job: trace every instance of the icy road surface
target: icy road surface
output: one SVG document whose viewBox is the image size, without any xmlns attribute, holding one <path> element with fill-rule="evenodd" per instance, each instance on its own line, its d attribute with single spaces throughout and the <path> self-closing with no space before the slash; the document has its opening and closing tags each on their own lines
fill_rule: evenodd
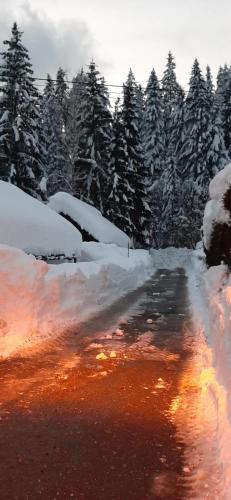
<svg viewBox="0 0 231 500">
<path fill-rule="evenodd" d="M 132 292 L 96 318 L 44 346 L 42 351 L 26 351 L 19 357 L 0 362 L 0 500 L 53 500 L 73 498 L 77 500 L 124 500 L 208 498 L 222 498 L 219 492 L 219 469 L 216 464 L 212 447 L 205 467 L 198 447 L 195 458 L 191 459 L 200 438 L 196 417 L 200 388 L 190 370 L 193 357 L 194 334 L 190 319 L 187 297 L 187 280 L 183 270 L 179 269 L 173 271 L 159 271 L 140 289 Z"/>
</svg>

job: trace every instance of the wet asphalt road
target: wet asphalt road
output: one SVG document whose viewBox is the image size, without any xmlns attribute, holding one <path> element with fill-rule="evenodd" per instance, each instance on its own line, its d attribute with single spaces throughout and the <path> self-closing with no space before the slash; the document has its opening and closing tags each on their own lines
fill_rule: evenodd
<svg viewBox="0 0 231 500">
<path fill-rule="evenodd" d="M 158 271 L 143 287 L 120 300 L 104 313 L 58 339 L 51 342 L 39 352 L 5 361 L 0 363 L 0 499 L 34 500 L 41 499 L 111 500 L 180 499 L 189 498 L 190 490 L 186 480 L 187 471 L 184 457 L 185 445 L 179 438 L 169 413 L 172 403 L 177 397 L 179 385 L 188 355 L 184 337 L 191 330 L 187 296 L 187 281 L 183 269 L 173 271 Z M 107 359 L 95 359 L 102 352 Z"/>
</svg>

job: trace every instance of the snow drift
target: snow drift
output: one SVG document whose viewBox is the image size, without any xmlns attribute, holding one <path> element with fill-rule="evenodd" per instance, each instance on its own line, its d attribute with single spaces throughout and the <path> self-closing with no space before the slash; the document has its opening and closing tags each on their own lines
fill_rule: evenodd
<svg viewBox="0 0 231 500">
<path fill-rule="evenodd" d="M 0 180 L 0 243 L 21 249 L 36 256 L 48 256 L 52 255 L 56 256 L 62 254 L 69 258 L 80 256 L 82 239 L 80 232 L 67 221 L 45 205 L 39 201 L 33 198 L 12 184 Z"/>
<path fill-rule="evenodd" d="M 20 346 L 40 341 L 50 336 L 56 335 L 66 327 L 83 321 L 95 313 L 108 306 L 124 294 L 142 284 L 149 277 L 152 262 L 148 252 L 140 250 L 132 250 L 128 259 L 126 249 L 118 248 L 113 245 L 100 245 L 103 254 L 103 258 L 94 262 L 82 262 L 75 264 L 49 265 L 45 262 L 37 261 L 32 255 L 26 255 L 23 251 L 0 244 L 0 356 L 6 356 L 15 352 Z M 99 252 L 94 246 L 98 244 L 85 243 L 85 253 L 88 258 Z"/>
<path fill-rule="evenodd" d="M 121 247 L 128 247 L 129 239 L 127 235 L 104 217 L 102 215 L 96 208 L 80 200 L 65 192 L 59 192 L 51 197 L 48 205 L 51 209 L 60 214 L 61 213 L 72 219 L 79 227 L 85 231 L 97 241 L 103 243 L 113 243 Z"/>
<path fill-rule="evenodd" d="M 197 262 L 193 288 L 191 295 L 195 322 L 204 339 L 198 347 L 202 360 L 201 373 L 201 377 L 205 376 L 207 397 L 212 402 L 214 409 L 214 416 L 216 427 L 216 438 L 218 442 L 217 449 L 217 457 L 222 465 L 224 496 L 221 497 L 226 500 L 230 500 L 231 484 L 231 409 L 231 338 L 230 331 L 231 309 L 231 278 L 225 265 L 216 266 L 212 267 L 208 270 L 203 266 Z M 214 435 L 209 438 L 214 439 Z"/>
</svg>

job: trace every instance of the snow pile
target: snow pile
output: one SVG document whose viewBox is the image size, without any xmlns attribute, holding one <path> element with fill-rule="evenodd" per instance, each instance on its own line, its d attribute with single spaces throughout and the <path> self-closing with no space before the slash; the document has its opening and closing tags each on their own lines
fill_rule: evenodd
<svg viewBox="0 0 231 500">
<path fill-rule="evenodd" d="M 216 223 L 221 224 L 230 224 L 230 213 L 224 208 L 223 201 L 223 197 L 227 190 L 231 184 L 231 164 L 229 164 L 215 176 L 210 183 L 209 189 L 209 193 L 211 200 L 206 204 L 203 222 L 203 242 L 206 249 L 209 249 L 213 230 Z"/>
<path fill-rule="evenodd" d="M 193 317 L 196 330 L 195 335 L 195 342 L 197 346 L 197 353 L 200 358 L 200 366 L 202 386 L 202 395 L 204 399 L 204 409 L 212 404 L 214 411 L 214 416 L 216 427 L 216 436 L 210 436 L 209 439 L 218 439 L 217 455 L 222 466 L 224 474 L 224 499 L 230 500 L 231 482 L 231 400 L 231 337 L 230 333 L 231 311 L 231 278 L 227 271 L 227 267 L 223 265 L 212 267 L 207 271 L 201 252 L 192 252 L 191 265 L 187 268 L 189 288 L 189 293 Z"/>
<path fill-rule="evenodd" d="M 188 264 L 191 259 L 192 251 L 186 248 L 179 248 L 170 247 L 163 249 L 159 250 L 151 249 L 151 255 L 153 259 L 153 264 L 155 268 L 160 269 L 166 269 L 173 270 L 176 268 L 185 268 Z"/>
<path fill-rule="evenodd" d="M 33 198 L 12 184 L 0 181 L 0 243 L 21 249 L 36 256 L 42 256 L 57 255 L 64 254 L 67 258 L 80 255 L 82 239 L 80 232 L 64 219 L 39 201 Z"/>
<path fill-rule="evenodd" d="M 71 218 L 80 228 L 84 230 L 97 241 L 103 243 L 113 243 L 121 247 L 128 247 L 129 239 L 127 235 L 104 217 L 102 215 L 96 208 L 64 192 L 59 192 L 50 198 L 48 206 L 57 213 L 61 213 Z"/>
<path fill-rule="evenodd" d="M 128 259 L 126 249 L 119 249 L 112 245 L 99 245 L 104 258 L 93 262 L 81 262 L 73 264 L 48 265 L 21 251 L 4 245 L 0 245 L 0 356 L 6 356 L 16 351 L 20 346 L 33 343 L 53 335 L 56 335 L 67 326 L 81 322 L 108 306 L 129 291 L 141 285 L 150 275 L 152 268 L 152 261 L 147 251 L 132 250 Z M 98 254 L 95 243 L 85 243 L 84 247 L 86 255 Z"/>
</svg>

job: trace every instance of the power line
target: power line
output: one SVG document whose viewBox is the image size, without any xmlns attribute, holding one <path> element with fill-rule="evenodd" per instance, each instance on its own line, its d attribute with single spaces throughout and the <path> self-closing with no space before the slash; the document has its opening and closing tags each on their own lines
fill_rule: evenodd
<svg viewBox="0 0 231 500">
<path fill-rule="evenodd" d="M 88 83 L 86 82 L 77 82 L 74 80 L 63 80 L 64 83 L 78 85 L 88 85 Z M 103 85 L 106 87 L 110 87 L 121 88 L 123 89 L 126 84 L 122 85 L 114 84 L 106 84 L 104 81 Z M 47 82 L 48 81 L 47 78 L 34 77 L 33 76 L 34 80 Z M 56 82 L 57 82 L 60 80 L 54 79 L 49 78 L 49 81 Z M 135 86 L 134 88 L 136 88 Z"/>
<path fill-rule="evenodd" d="M 79 82 L 75 80 L 63 80 L 63 82 L 70 85 L 71 84 L 74 86 L 84 86 L 88 85 L 88 82 Z M 125 83 L 121 85 L 117 84 L 108 84 L 104 82 L 103 83 L 104 87 L 109 88 L 118 88 L 123 89 L 127 87 L 128 85 Z M 147 87 L 142 87 L 142 86 L 138 84 L 135 86 L 129 86 L 131 88 L 135 89 L 139 88 L 143 91 L 145 91 Z M 37 77 L 33 77 L 34 80 L 39 81 L 48 82 L 48 79 L 46 78 Z M 51 81 L 55 83 L 56 83 L 60 80 L 50 78 L 49 81 Z M 157 89 L 160 92 L 166 92 L 166 90 L 161 88 Z M 188 93 L 189 92 L 183 89 L 184 93 Z M 122 96 L 122 89 L 121 92 L 117 94 Z M 163 81 L 159 80 L 159 84 Z M 40 86 L 39 83 L 35 85 Z M 112 91 L 110 92 L 117 93 L 113 91 Z M 41 85 L 41 87 L 45 86 Z"/>
<path fill-rule="evenodd" d="M 128 89 L 128 86 L 125 82 L 123 85 L 115 84 L 108 84 L 104 82 L 103 81 L 103 86 L 110 89 L 111 88 L 116 88 L 123 89 L 119 92 L 113 91 L 114 90 L 109 91 L 109 94 L 114 94 L 120 96 L 124 95 L 123 94 L 122 90 L 127 87 Z M 45 86 L 45 81 L 46 83 L 49 81 L 56 83 L 60 80 L 56 79 L 50 79 L 38 77 L 32 77 L 34 81 L 39 81 L 44 82 L 44 84 L 35 83 L 36 87 L 39 87 L 44 89 Z M 78 82 L 75 80 L 63 80 L 63 83 L 65 83 L 69 85 L 72 84 L 73 86 L 77 86 L 81 87 L 88 85 L 88 82 Z M 132 88 L 136 90 L 139 88 L 143 91 L 147 89 L 139 84 L 135 86 L 129 86 L 129 88 Z M 165 89 L 161 88 L 157 89 L 155 89 L 161 93 L 164 92 L 169 92 Z M 182 89 L 186 95 L 189 92 L 183 89 Z M 158 81 L 161 82 L 161 80 Z"/>
</svg>

